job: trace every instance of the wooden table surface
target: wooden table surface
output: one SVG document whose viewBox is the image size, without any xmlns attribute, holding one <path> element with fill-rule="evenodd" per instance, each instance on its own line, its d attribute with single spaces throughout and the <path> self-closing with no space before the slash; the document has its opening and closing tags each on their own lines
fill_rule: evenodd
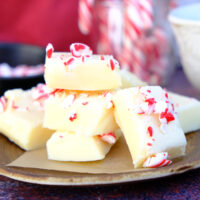
<svg viewBox="0 0 200 200">
<path fill-rule="evenodd" d="M 128 199 L 144 199 L 148 200 L 153 199 L 167 199 L 165 200 L 174 199 L 178 200 L 187 199 L 200 199 L 200 169 L 196 169 L 183 174 L 173 176 L 160 179 L 146 181 L 144 182 L 131 183 L 109 186 L 87 187 L 69 187 L 37 185 L 35 184 L 25 183 L 17 181 L 1 176 L 0 177 L 0 200 L 9 199 L 17 199 L 21 200 L 26 199 L 35 199 L 33 200 L 42 199 L 76 199 L 80 200 L 91 199 L 97 200 L 110 199 L 119 199 L 123 200 Z M 190 85 L 186 78 L 181 70 L 178 70 L 172 78 L 169 85 L 165 88 L 178 93 L 183 94 L 200 99 L 200 93 Z"/>
</svg>

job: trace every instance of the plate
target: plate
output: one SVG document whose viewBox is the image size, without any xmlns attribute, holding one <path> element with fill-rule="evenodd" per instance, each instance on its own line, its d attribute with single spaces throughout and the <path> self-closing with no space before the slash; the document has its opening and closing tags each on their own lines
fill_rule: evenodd
<svg viewBox="0 0 200 200">
<path fill-rule="evenodd" d="M 15 159 L 19 156 L 23 154 L 24 151 L 11 142 L 6 138 L 0 134 L 0 175 L 1 175 L 17 180 L 32 183 L 48 185 L 56 185 L 77 186 L 114 184 L 118 183 L 133 182 L 164 177 L 185 172 L 192 169 L 199 168 L 200 166 L 200 131 L 187 134 L 187 139 L 188 143 L 187 145 L 186 154 L 183 158 L 179 158 L 174 160 L 172 165 L 166 167 L 154 169 L 145 169 L 137 170 L 132 172 L 112 174 L 97 174 L 77 173 L 47 170 L 29 168 L 7 167 L 6 165 Z"/>
</svg>

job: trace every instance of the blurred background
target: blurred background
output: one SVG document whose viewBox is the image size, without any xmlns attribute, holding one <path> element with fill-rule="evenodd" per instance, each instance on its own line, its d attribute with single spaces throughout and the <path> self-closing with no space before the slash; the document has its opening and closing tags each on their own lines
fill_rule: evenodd
<svg viewBox="0 0 200 200">
<path fill-rule="evenodd" d="M 56 51 L 69 51 L 69 45 L 74 42 L 79 42 L 87 44 L 93 49 L 95 53 L 104 54 L 113 54 L 116 59 L 120 62 L 121 67 L 133 72 L 143 80 L 151 84 L 155 84 L 166 85 L 169 81 L 172 74 L 177 66 L 180 66 L 177 46 L 170 26 L 167 17 L 170 11 L 180 6 L 193 3 L 200 2 L 200 0 L 58 0 L 5 0 L 7 1 L 0 0 L 0 63 L 5 63 L 0 65 L 0 90 L 3 84 L 7 84 L 7 88 L 11 87 L 7 81 L 11 78 L 17 79 L 14 83 L 16 88 L 19 81 L 22 77 L 27 79 L 26 84 L 23 79 L 24 88 L 30 87 L 30 78 L 38 78 L 35 80 L 31 79 L 35 83 L 42 80 L 42 75 L 44 68 L 39 64 L 44 63 L 45 52 L 45 48 L 48 43 L 52 43 Z M 25 46 L 16 46 L 16 44 L 29 44 Z"/>
</svg>

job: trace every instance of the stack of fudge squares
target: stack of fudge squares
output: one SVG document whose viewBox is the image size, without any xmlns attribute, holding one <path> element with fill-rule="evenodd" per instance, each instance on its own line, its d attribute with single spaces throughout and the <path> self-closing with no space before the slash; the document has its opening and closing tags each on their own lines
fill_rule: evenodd
<svg viewBox="0 0 200 200">
<path fill-rule="evenodd" d="M 49 159 L 65 161 L 90 161 L 103 159 L 111 147 L 120 136 L 119 127 L 124 136 L 132 157 L 135 168 L 143 167 L 150 167 L 165 166 L 171 164 L 171 160 L 167 157 L 174 158 L 185 154 L 186 140 L 184 133 L 180 125 L 172 103 L 169 99 L 167 92 L 158 86 L 137 87 L 123 90 L 118 89 L 121 85 L 121 77 L 119 71 L 119 63 L 111 56 L 93 55 L 91 50 L 88 46 L 79 43 L 75 43 L 70 46 L 71 53 L 65 54 L 53 53 L 53 45 L 47 46 L 47 57 L 45 67 L 45 79 L 47 87 L 58 90 L 45 103 L 44 127 L 51 129 L 57 130 L 47 142 L 47 150 Z"/>
<path fill-rule="evenodd" d="M 47 99 L 45 103 L 44 127 L 55 130 L 57 130 L 48 141 L 47 144 L 48 159 L 63 161 L 91 161 L 103 159 L 113 145 L 121 135 L 113 114 L 114 104 L 112 100 L 112 90 L 113 90 L 121 86 L 121 78 L 119 72 L 119 66 L 116 60 L 111 56 L 93 56 L 92 51 L 88 46 L 79 43 L 75 43 L 70 46 L 70 53 L 53 53 L 53 46 L 49 44 L 47 47 L 47 54 L 45 66 L 45 76 L 46 86 L 57 91 Z"/>
<path fill-rule="evenodd" d="M 132 158 L 133 162 L 135 168 L 146 167 L 154 168 L 159 167 L 166 166 L 172 163 L 171 159 L 185 155 L 186 142 L 185 133 L 199 129 L 200 125 L 198 121 L 198 116 L 200 116 L 200 102 L 194 99 L 177 95 L 172 93 L 168 93 L 159 86 L 148 86 L 130 73 L 119 69 L 119 64 L 112 56 L 104 55 L 94 55 L 91 49 L 86 45 L 79 43 L 75 43 L 70 46 L 70 53 L 54 52 L 53 46 L 49 44 L 46 49 L 45 76 L 46 84 L 39 84 L 35 87 L 29 90 L 25 91 L 18 89 L 7 91 L 4 96 L 0 98 L 0 131 L 11 140 L 25 150 L 32 150 L 46 146 L 47 149 L 48 159 L 59 161 L 94 161 L 103 159 L 120 137 L 124 137 Z M 172 104 L 171 98 L 176 103 Z"/>
</svg>

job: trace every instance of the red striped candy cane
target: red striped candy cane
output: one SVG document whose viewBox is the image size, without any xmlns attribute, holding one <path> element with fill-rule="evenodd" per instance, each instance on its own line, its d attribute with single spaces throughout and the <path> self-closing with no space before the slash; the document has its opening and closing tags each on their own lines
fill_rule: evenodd
<svg viewBox="0 0 200 200">
<path fill-rule="evenodd" d="M 94 4 L 94 0 L 79 0 L 78 17 L 78 24 L 80 31 L 84 34 L 89 34 L 90 30 L 91 30 L 92 18 L 92 9 Z"/>
<path fill-rule="evenodd" d="M 109 30 L 108 15 L 108 9 L 110 8 L 106 8 L 104 5 L 100 5 L 102 6 L 99 6 L 99 10 L 98 11 L 102 13 L 100 14 L 99 15 L 99 19 L 98 23 L 99 23 L 98 27 L 99 33 L 98 31 L 99 36 L 97 46 L 97 52 L 100 54 L 109 54 L 113 53 L 112 48 L 112 42 L 109 37 Z"/>
<path fill-rule="evenodd" d="M 134 70 L 135 61 L 140 68 L 140 66 L 143 61 L 144 57 L 141 50 L 135 44 L 136 41 L 140 38 L 142 34 L 143 24 L 140 13 L 138 11 L 137 1 L 135 0 L 125 0 L 124 3 L 124 26 L 123 45 L 122 56 L 121 63 L 123 68 L 127 68 L 131 71 L 135 71 Z"/>
<path fill-rule="evenodd" d="M 145 29 L 149 29 L 153 27 L 153 10 L 152 1 L 150 0 L 138 0 L 138 6 L 139 12 L 141 16 L 143 23 L 143 25 Z"/>
</svg>

